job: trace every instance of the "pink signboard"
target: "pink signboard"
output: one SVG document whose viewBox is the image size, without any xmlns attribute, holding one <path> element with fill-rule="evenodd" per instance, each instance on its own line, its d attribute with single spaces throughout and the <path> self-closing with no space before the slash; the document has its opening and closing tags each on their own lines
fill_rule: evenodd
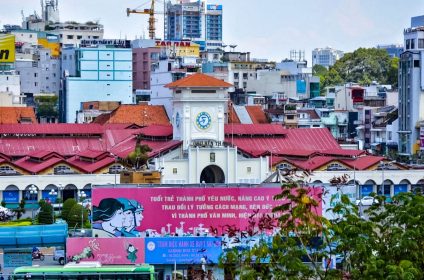
<svg viewBox="0 0 424 280">
<path fill-rule="evenodd" d="M 282 190 L 278 187 L 229 187 L 203 188 L 197 187 L 183 188 L 179 187 L 161 188 L 154 188 L 121 187 L 117 188 L 93 188 L 92 194 L 93 210 L 93 237 L 117 237 L 121 236 L 128 237 L 140 236 L 147 237 L 176 235 L 180 236 L 210 234 L 221 234 L 225 227 L 233 226 L 238 229 L 245 230 L 249 225 L 249 218 L 254 212 L 258 216 L 268 213 L 271 217 L 278 218 L 271 211 L 276 206 L 282 204 L 282 201 L 274 201 L 273 197 Z M 317 200 L 322 192 L 322 188 L 310 188 L 310 194 Z M 320 204 L 316 211 L 321 215 L 322 209 Z"/>
<path fill-rule="evenodd" d="M 86 261 L 98 261 L 103 264 L 141 264 L 145 262 L 144 238 L 85 238 L 68 238 L 66 243 L 67 247 L 66 253 L 68 262 L 75 261 L 73 262 Z"/>
</svg>

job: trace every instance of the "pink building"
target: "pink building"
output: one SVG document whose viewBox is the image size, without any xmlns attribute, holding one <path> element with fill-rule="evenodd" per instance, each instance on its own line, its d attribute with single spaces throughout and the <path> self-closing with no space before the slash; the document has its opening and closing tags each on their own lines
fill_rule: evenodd
<svg viewBox="0 0 424 280">
<path fill-rule="evenodd" d="M 150 85 L 151 67 L 153 63 L 159 61 L 160 48 L 152 47 L 146 48 L 133 48 L 133 90 L 142 89 L 150 89 Z"/>
</svg>

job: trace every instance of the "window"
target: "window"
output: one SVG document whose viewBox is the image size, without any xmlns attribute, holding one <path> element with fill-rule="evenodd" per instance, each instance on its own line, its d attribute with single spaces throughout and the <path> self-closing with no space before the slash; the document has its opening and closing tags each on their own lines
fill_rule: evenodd
<svg viewBox="0 0 424 280">
<path fill-rule="evenodd" d="M 67 39 L 73 39 L 74 36 L 72 35 L 67 35 Z"/>
<path fill-rule="evenodd" d="M 82 39 L 82 35 L 77 35 L 77 39 Z"/>
<path fill-rule="evenodd" d="M 251 173 L 252 169 L 251 171 L 251 167 L 247 167 L 247 173 Z"/>
<path fill-rule="evenodd" d="M 331 163 L 333 164 L 329 164 L 327 167 L 327 171 L 342 170 L 347 170 L 346 168 L 341 165 L 337 163 Z"/>
<path fill-rule="evenodd" d="M 424 39 L 418 39 L 418 49 L 424 49 Z"/>
<path fill-rule="evenodd" d="M 291 165 L 286 163 L 281 163 L 283 164 L 278 165 L 278 169 L 281 170 L 291 170 L 292 168 L 292 166 Z"/>
<path fill-rule="evenodd" d="M 406 41 L 406 49 L 410 49 L 410 41 L 408 38 Z"/>
<path fill-rule="evenodd" d="M 248 73 L 243 73 L 243 79 L 248 79 Z"/>
<path fill-rule="evenodd" d="M 234 79 L 239 79 L 239 73 L 234 73 Z"/>
<path fill-rule="evenodd" d="M 415 49 L 415 39 L 414 39 L 409 40 L 411 41 L 411 49 Z"/>
<path fill-rule="evenodd" d="M 37 77 L 37 73 L 34 73 L 34 77 Z"/>
<path fill-rule="evenodd" d="M 211 152 L 213 153 L 210 153 L 210 162 L 215 162 L 215 153 Z"/>
<path fill-rule="evenodd" d="M 177 168 L 173 168 L 173 174 L 177 174 Z"/>
<path fill-rule="evenodd" d="M 74 173 L 72 169 L 67 166 L 63 165 L 59 165 L 54 168 L 54 174 L 72 174 Z"/>
<path fill-rule="evenodd" d="M 121 172 L 123 168 L 122 167 L 121 165 L 117 164 L 113 165 L 109 168 L 109 174 L 116 174 Z"/>
<path fill-rule="evenodd" d="M 420 66 L 420 60 L 414 60 L 414 66 L 415 68 L 419 68 Z"/>
<path fill-rule="evenodd" d="M 37 87 L 38 85 L 38 83 L 36 82 L 34 82 L 34 86 Z"/>
</svg>

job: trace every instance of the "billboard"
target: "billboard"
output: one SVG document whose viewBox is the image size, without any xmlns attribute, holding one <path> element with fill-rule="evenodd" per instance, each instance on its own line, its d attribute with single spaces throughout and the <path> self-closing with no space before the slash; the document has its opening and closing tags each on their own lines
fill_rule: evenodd
<svg viewBox="0 0 424 280">
<path fill-rule="evenodd" d="M 210 4 L 207 5 L 207 10 L 213 10 L 222 11 L 222 5 Z"/>
<path fill-rule="evenodd" d="M 144 238 L 94 238 L 84 237 L 82 238 L 67 238 L 66 245 L 66 257 L 68 262 L 71 261 L 77 262 L 82 261 L 97 261 L 103 264 L 140 264 L 145 263 L 144 246 Z"/>
<path fill-rule="evenodd" d="M 324 190 L 323 196 L 322 201 L 323 199 L 323 206 L 322 215 L 329 220 L 334 219 L 339 217 L 329 210 L 337 204 L 341 202 L 341 196 L 346 195 L 352 203 L 356 203 L 357 193 L 357 188 L 355 185 L 351 185 L 333 186 L 327 184 L 322 186 Z"/>
<path fill-rule="evenodd" d="M 260 187 L 178 187 L 138 188 L 132 187 L 104 188 L 93 188 L 92 192 L 93 214 L 93 237 L 131 237 L 138 236 L 147 237 L 172 235 L 179 236 L 206 234 L 220 235 L 230 227 L 245 230 L 249 228 L 249 222 L 253 213 L 257 216 L 267 215 L 271 218 L 277 218 L 279 213 L 271 213 L 274 207 L 283 203 L 283 201 L 276 201 L 272 198 L 281 191 L 280 187 Z M 322 192 L 322 188 L 310 188 L 310 193 L 317 201 Z M 321 203 L 316 210 L 320 215 L 322 211 Z"/>
<path fill-rule="evenodd" d="M 15 60 L 15 36 L 10 34 L 0 34 L 0 63 L 13 63 Z"/>
<path fill-rule="evenodd" d="M 146 255 L 145 263 L 154 264 L 217 264 L 222 251 L 222 243 L 221 238 L 217 237 L 158 237 L 156 238 L 146 238 L 145 241 L 146 247 L 145 249 Z"/>
</svg>

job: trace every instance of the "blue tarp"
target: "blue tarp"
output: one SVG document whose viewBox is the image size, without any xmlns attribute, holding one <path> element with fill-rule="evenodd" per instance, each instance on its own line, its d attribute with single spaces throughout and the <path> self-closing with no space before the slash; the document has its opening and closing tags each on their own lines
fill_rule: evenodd
<svg viewBox="0 0 424 280">
<path fill-rule="evenodd" d="M 0 247 L 11 247 L 15 248 L 20 247 L 39 247 L 62 246 L 66 243 L 66 239 L 68 230 L 66 222 L 63 224 L 43 225 L 27 226 L 4 227 L 0 227 Z"/>
</svg>

